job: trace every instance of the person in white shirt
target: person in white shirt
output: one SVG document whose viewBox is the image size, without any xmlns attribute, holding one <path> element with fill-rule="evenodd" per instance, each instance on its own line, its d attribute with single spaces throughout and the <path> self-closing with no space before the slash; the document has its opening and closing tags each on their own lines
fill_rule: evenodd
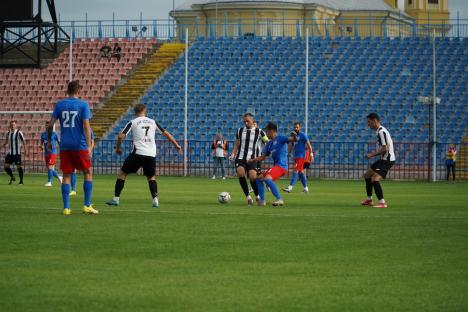
<svg viewBox="0 0 468 312">
<path fill-rule="evenodd" d="M 109 205 L 118 206 L 120 202 L 120 194 L 124 187 L 126 176 L 131 173 L 136 173 L 141 167 L 148 181 L 149 187 L 152 197 L 152 206 L 156 209 L 159 205 L 156 178 L 156 148 L 155 137 L 156 133 L 162 134 L 172 143 L 180 153 L 181 147 L 169 132 L 151 118 L 146 117 L 147 113 L 147 109 L 145 105 L 141 104 L 137 104 L 134 108 L 136 118 L 129 122 L 118 136 L 115 151 L 120 156 L 122 152 L 121 146 L 122 140 L 126 137 L 128 133 L 132 132 L 133 136 L 133 150 L 126 159 L 117 176 L 115 187 L 114 198 L 105 203 Z"/>
<path fill-rule="evenodd" d="M 378 208 L 387 208 L 387 204 L 384 199 L 383 192 L 380 182 L 383 179 L 385 179 L 388 172 L 395 162 L 395 156 L 393 144 L 393 141 L 389 132 L 386 128 L 381 125 L 379 116 L 375 113 L 372 113 L 367 116 L 367 124 L 370 129 L 374 130 L 376 135 L 379 146 L 378 150 L 368 153 L 365 158 L 370 159 L 377 156 L 381 157 L 369 167 L 364 174 L 364 178 L 366 182 L 366 186 L 367 198 L 361 202 L 361 205 L 372 206 Z M 377 205 L 373 205 L 372 196 L 372 189 L 374 189 L 379 201 Z"/>
<path fill-rule="evenodd" d="M 228 148 L 228 144 L 226 140 L 223 139 L 223 135 L 220 133 L 218 133 L 217 138 L 213 142 L 211 146 L 214 162 L 214 166 L 212 179 L 216 179 L 216 174 L 218 173 L 218 169 L 220 169 L 222 178 L 224 181 L 225 177 L 225 159 L 227 155 Z"/>
</svg>

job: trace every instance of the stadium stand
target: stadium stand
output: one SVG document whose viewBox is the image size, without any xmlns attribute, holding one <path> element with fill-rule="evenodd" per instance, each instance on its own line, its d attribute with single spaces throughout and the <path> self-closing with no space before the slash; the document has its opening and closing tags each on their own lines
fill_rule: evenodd
<svg viewBox="0 0 468 312">
<path fill-rule="evenodd" d="M 372 133 L 366 128 L 365 117 L 370 111 L 377 111 L 383 118 L 383 122 L 391 131 L 396 142 L 429 142 L 429 106 L 418 103 L 418 96 L 432 96 L 432 46 L 429 38 L 343 38 L 313 38 L 310 45 L 309 94 L 309 135 L 314 142 L 368 142 L 373 140 Z M 253 37 L 245 38 L 198 39 L 189 49 L 189 140 L 211 140 L 219 129 L 229 138 L 233 138 L 235 129 L 241 125 L 240 118 L 245 111 L 254 112 L 262 127 L 269 120 L 279 122 L 280 132 L 289 131 L 294 120 L 304 120 L 304 109 L 305 43 L 304 39 L 282 38 L 275 39 Z M 437 93 L 443 102 L 438 107 L 438 133 L 440 142 L 461 142 L 468 121 L 467 82 L 466 68 L 468 64 L 467 39 L 437 38 Z M 183 135 L 184 97 L 184 60 L 180 59 L 142 98 L 142 102 L 148 105 L 150 114 L 180 139 Z M 130 112 L 109 133 L 108 138 L 112 139 L 132 116 Z M 210 158 L 208 149 L 206 155 L 191 153 L 191 160 L 202 162 Z M 114 159 L 110 152 L 98 156 L 105 160 Z M 342 161 L 354 155 L 338 155 Z M 363 153 L 358 149 L 353 153 Z"/>
<path fill-rule="evenodd" d="M 109 93 L 124 76 L 129 74 L 139 61 L 154 48 L 157 39 L 134 39 L 84 40 L 78 39 L 73 45 L 74 74 L 72 79 L 79 80 L 83 86 L 81 97 L 90 103 L 91 108 L 97 108 Z M 69 77 L 68 61 L 69 53 L 68 47 L 51 63 L 46 68 L 40 69 L 19 68 L 9 69 L 0 69 L 0 95 L 1 111 L 50 111 L 57 100 L 65 96 L 65 92 Z M 40 134 L 43 130 L 45 120 L 50 119 L 50 114 L 0 114 L 0 133 L 6 133 L 9 120 L 16 119 L 28 140 L 39 140 Z M 108 60 L 100 57 L 99 50 L 105 41 L 111 43 L 118 42 L 122 49 L 122 57 L 119 63 L 115 58 Z M 32 157 L 42 157 L 37 155 L 28 155 Z"/>
</svg>

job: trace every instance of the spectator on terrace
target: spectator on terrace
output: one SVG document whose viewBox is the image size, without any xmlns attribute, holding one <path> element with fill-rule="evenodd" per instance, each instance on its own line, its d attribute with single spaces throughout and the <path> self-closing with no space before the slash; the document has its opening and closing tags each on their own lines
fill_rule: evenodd
<svg viewBox="0 0 468 312">
<path fill-rule="evenodd" d="M 115 43 L 114 48 L 113 46 L 112 56 L 117 58 L 117 61 L 120 62 L 121 56 L 121 50 L 122 50 L 120 46 L 117 44 L 119 43 Z"/>
<path fill-rule="evenodd" d="M 100 56 L 108 59 L 109 60 L 111 59 L 112 55 L 111 50 L 112 52 L 112 48 L 108 45 L 107 41 L 104 46 L 100 48 Z"/>
</svg>

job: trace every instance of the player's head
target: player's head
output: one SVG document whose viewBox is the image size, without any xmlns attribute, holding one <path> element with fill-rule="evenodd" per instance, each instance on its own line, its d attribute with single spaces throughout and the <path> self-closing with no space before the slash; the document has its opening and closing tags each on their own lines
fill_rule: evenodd
<svg viewBox="0 0 468 312">
<path fill-rule="evenodd" d="M 374 112 L 367 115 L 367 123 L 368 127 L 374 130 L 377 130 L 380 125 L 380 119 L 378 115 Z"/>
<path fill-rule="evenodd" d="M 301 129 L 301 123 L 299 122 L 295 122 L 294 125 L 294 131 L 297 133 L 299 133 Z"/>
<path fill-rule="evenodd" d="M 134 111 L 135 115 L 140 116 L 145 116 L 147 111 L 147 109 L 145 105 L 143 104 L 137 104 L 136 106 L 135 104 Z"/>
<path fill-rule="evenodd" d="M 271 122 L 270 122 L 266 125 L 265 130 L 267 135 L 270 139 L 275 137 L 277 132 L 277 125 L 275 123 Z"/>
<path fill-rule="evenodd" d="M 48 129 L 50 124 L 50 122 L 49 121 L 45 121 L 45 128 Z"/>
<path fill-rule="evenodd" d="M 250 129 L 254 127 L 255 122 L 254 120 L 254 116 L 250 113 L 245 113 L 243 116 L 243 120 L 246 127 Z"/>
<path fill-rule="evenodd" d="M 223 136 L 222 133 L 218 133 L 217 135 L 217 139 L 220 140 L 222 140 Z"/>
<path fill-rule="evenodd" d="M 10 128 L 11 130 L 15 130 L 17 128 L 17 124 L 16 120 L 12 120 L 11 122 L 10 120 Z"/>
<path fill-rule="evenodd" d="M 78 81 L 72 81 L 68 83 L 67 90 L 67 94 L 71 97 L 78 96 L 79 93 L 81 89 L 81 87 Z"/>
</svg>

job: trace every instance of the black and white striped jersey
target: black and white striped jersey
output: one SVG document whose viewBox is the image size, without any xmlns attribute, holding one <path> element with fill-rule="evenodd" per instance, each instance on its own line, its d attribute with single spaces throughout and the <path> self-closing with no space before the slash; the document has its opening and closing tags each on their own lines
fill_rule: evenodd
<svg viewBox="0 0 468 312">
<path fill-rule="evenodd" d="M 264 142 L 268 141 L 267 137 L 264 131 L 259 128 L 252 128 L 242 127 L 237 130 L 236 135 L 236 140 L 239 140 L 239 148 L 237 152 L 236 159 L 241 160 L 245 160 L 252 159 L 258 157 L 261 153 L 261 147 Z"/>
<path fill-rule="evenodd" d="M 128 122 L 124 128 L 121 133 L 126 135 L 130 132 L 132 132 L 133 138 L 133 148 L 132 153 L 139 154 L 137 155 L 156 157 L 156 147 L 155 138 L 156 132 L 162 134 L 166 130 L 152 119 L 147 117 L 138 117 Z"/>
<path fill-rule="evenodd" d="M 21 147 L 24 141 L 24 136 L 22 132 L 17 129 L 13 131 L 11 130 L 10 129 L 7 133 L 8 149 L 8 154 L 13 155 L 21 155 Z"/>
<path fill-rule="evenodd" d="M 395 161 L 396 157 L 395 156 L 392 138 L 391 138 L 390 134 L 386 128 L 382 126 L 380 126 L 376 132 L 377 137 L 379 145 L 382 146 L 387 146 L 388 148 L 387 152 L 385 154 L 381 155 L 381 159 L 389 161 Z"/>
</svg>

